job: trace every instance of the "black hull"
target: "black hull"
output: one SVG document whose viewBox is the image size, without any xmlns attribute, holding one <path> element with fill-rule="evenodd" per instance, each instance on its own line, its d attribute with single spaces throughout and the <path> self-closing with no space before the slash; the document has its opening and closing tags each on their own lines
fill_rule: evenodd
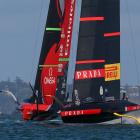
<svg viewBox="0 0 140 140">
<path fill-rule="evenodd" d="M 62 117 L 63 122 L 66 123 L 99 123 L 108 121 L 113 120 L 118 118 L 118 117 L 110 113 L 104 113 L 100 115 L 83 115 L 75 117 Z"/>
<path fill-rule="evenodd" d="M 64 123 L 100 123 L 113 120 L 119 118 L 113 114 L 116 113 L 124 114 L 131 111 L 127 110 L 126 111 L 126 107 L 132 106 L 136 106 L 136 104 L 127 101 L 123 101 L 123 100 L 121 101 L 104 102 L 100 103 L 88 103 L 78 106 L 72 105 L 69 107 L 67 107 L 62 111 L 61 116 Z M 78 111 L 85 111 L 85 115 L 83 112 L 78 114 L 75 113 Z M 91 111 L 91 109 L 93 111 L 93 115 Z M 101 112 L 98 111 L 100 108 Z M 89 114 L 86 114 L 87 113 Z"/>
</svg>

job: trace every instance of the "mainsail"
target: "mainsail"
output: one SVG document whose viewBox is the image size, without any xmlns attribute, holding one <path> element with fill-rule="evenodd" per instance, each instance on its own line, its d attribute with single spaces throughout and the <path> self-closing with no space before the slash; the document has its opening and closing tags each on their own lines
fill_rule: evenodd
<svg viewBox="0 0 140 140">
<path fill-rule="evenodd" d="M 39 62 L 37 74 L 35 84 L 34 90 L 38 90 L 39 94 L 38 93 L 39 98 L 42 103 L 50 104 L 51 101 L 47 99 L 50 97 L 44 96 L 47 94 L 45 90 L 47 90 L 46 88 L 48 85 L 51 86 L 52 90 L 54 90 L 56 89 L 56 85 L 57 67 L 57 57 L 55 54 L 55 50 L 58 43 L 60 39 L 61 28 L 61 24 L 62 20 L 57 11 L 57 7 L 56 2 L 55 0 L 51 0 L 49 6 L 49 8 L 47 20 L 45 28 L 44 36 L 43 41 L 40 57 Z M 54 59 L 51 58 L 55 57 L 54 58 Z"/>
<path fill-rule="evenodd" d="M 73 80 L 73 88 L 69 93 L 77 92 L 80 100 L 92 99 L 97 102 L 102 101 L 106 99 L 119 99 L 120 91 L 120 0 L 83 0 L 82 3 L 81 9 L 80 26 L 78 38 L 77 54 L 76 63 L 72 62 L 70 65 L 75 65 L 75 77 Z M 73 96 L 74 99 L 74 93 Z"/>
<path fill-rule="evenodd" d="M 75 1 L 72 0 L 62 1 L 55 0 L 56 10 L 54 10 L 53 5 L 54 7 L 54 3 L 51 0 L 52 6 L 50 3 L 50 7 L 58 14 L 54 18 L 54 13 L 52 10 L 51 13 L 53 15 L 49 16 L 54 20 L 50 21 L 47 21 L 46 28 L 46 32 L 48 35 L 47 34 L 45 38 L 44 36 L 43 47 L 46 48 L 47 48 L 47 46 L 51 47 L 48 51 L 48 55 L 47 53 L 44 63 L 43 61 L 43 65 L 39 65 L 39 67 L 42 67 L 41 74 L 41 92 L 43 96 L 44 103 L 49 105 L 53 104 L 53 100 L 52 96 L 55 96 L 57 85 L 58 84 L 62 83 L 62 78 L 58 78 L 66 75 L 67 63 L 68 65 L 70 51 L 71 41 L 72 32 L 73 24 L 73 18 L 75 6 Z M 54 28 L 53 29 L 53 30 L 50 29 Z M 45 41 L 49 40 L 48 41 L 48 42 Z M 55 24 L 50 24 L 53 23 Z M 42 58 L 42 53 L 41 56 Z M 64 70 L 65 68 L 65 72 Z"/>
<path fill-rule="evenodd" d="M 29 114 L 29 112 L 36 112 L 43 111 L 43 116 L 46 113 L 49 117 L 48 112 L 51 108 L 51 114 L 58 112 L 51 106 L 54 105 L 55 101 L 54 100 L 57 92 L 59 95 L 60 93 L 59 98 L 64 97 L 64 92 L 58 92 L 64 90 L 65 92 L 65 84 L 67 72 L 67 67 L 69 60 L 70 51 L 72 34 L 73 22 L 75 6 L 75 1 L 73 0 L 50 0 L 50 1 L 47 19 L 42 46 L 39 62 L 38 67 L 37 74 L 35 82 L 34 90 L 37 94 L 38 95 L 34 94 L 32 98 L 30 98 L 35 100 L 30 104 L 28 104 L 22 107 L 22 110 L 26 109 L 25 114 Z M 36 113 L 31 113 L 36 115 L 37 117 Z M 36 98 L 38 98 L 37 100 L 36 102 Z"/>
<path fill-rule="evenodd" d="M 67 123 L 98 123 L 115 119 L 119 116 L 114 115 L 116 112 L 120 114 L 140 109 L 140 106 L 130 102 L 126 98 L 120 99 L 120 0 L 76 0 L 75 12 L 78 11 L 79 14 L 75 13 L 75 18 L 74 24 L 79 24 L 73 28 L 74 35 L 72 36 L 76 36 L 71 41 L 75 43 L 71 48 L 71 52 L 69 65 L 68 70 L 66 97 L 67 99 L 67 105 L 62 109 L 61 114 L 62 120 Z"/>
</svg>

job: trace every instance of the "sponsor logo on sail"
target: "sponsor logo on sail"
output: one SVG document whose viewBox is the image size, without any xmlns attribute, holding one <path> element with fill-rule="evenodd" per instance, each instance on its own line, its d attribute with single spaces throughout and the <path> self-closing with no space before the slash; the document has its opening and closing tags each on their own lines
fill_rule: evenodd
<svg viewBox="0 0 140 140">
<path fill-rule="evenodd" d="M 109 81 L 118 80 L 120 79 L 120 63 L 115 63 L 117 64 L 109 64 L 105 65 L 105 81 Z"/>
<path fill-rule="evenodd" d="M 53 74 L 53 68 L 51 66 L 49 69 L 49 76 L 52 76 Z"/>
<path fill-rule="evenodd" d="M 43 79 L 45 85 L 50 84 L 55 84 L 55 77 L 44 77 L 44 81 Z"/>
<path fill-rule="evenodd" d="M 88 70 L 76 71 L 75 78 L 77 80 L 84 79 L 88 79 L 99 78 L 103 78 L 105 74 L 104 69 L 94 69 L 92 70 Z"/>
</svg>

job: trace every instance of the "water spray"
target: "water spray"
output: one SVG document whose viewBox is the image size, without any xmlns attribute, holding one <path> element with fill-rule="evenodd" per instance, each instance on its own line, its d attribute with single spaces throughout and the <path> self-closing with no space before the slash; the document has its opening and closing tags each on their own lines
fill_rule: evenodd
<svg viewBox="0 0 140 140">
<path fill-rule="evenodd" d="M 16 97 L 11 91 L 7 90 L 1 90 L 0 93 L 4 93 L 12 97 L 16 104 L 20 105 L 20 104 Z"/>
</svg>

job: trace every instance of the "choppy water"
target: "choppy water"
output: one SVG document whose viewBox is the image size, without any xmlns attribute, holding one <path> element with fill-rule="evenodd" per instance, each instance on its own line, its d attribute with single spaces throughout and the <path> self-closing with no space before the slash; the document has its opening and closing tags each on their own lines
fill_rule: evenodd
<svg viewBox="0 0 140 140">
<path fill-rule="evenodd" d="M 57 121 L 48 123 L 46 122 L 25 122 L 17 118 L 6 116 L 0 116 L 0 140 L 139 140 L 140 138 L 140 125 L 131 125 L 127 124 L 123 125 L 118 124 L 112 125 L 91 125 L 85 124 L 87 125 L 73 124 L 62 124 L 61 122 Z"/>
</svg>

